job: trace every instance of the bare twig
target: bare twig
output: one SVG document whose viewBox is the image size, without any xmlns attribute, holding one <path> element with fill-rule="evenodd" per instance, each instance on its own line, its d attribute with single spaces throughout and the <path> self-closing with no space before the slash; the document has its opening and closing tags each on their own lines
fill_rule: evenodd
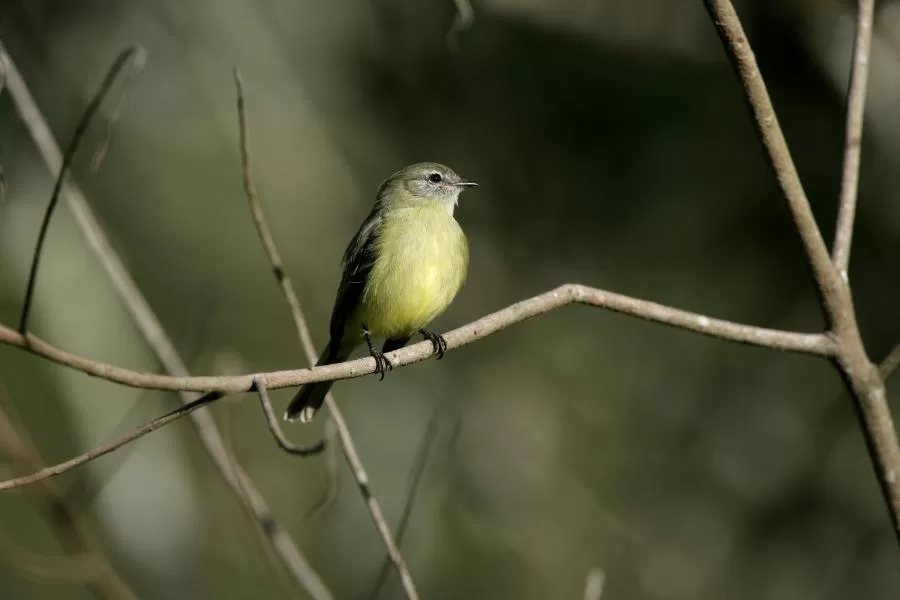
<svg viewBox="0 0 900 600">
<path fill-rule="evenodd" d="M 44 214 L 34 252 L 23 303 L 18 330 L 22 333 L 26 332 L 31 309 L 39 266 L 43 253 L 43 246 L 55 208 L 58 203 L 63 184 L 72 161 L 83 136 L 119 73 L 132 58 L 140 51 L 133 46 L 121 52 L 109 69 L 102 83 L 84 111 L 80 120 L 77 125 L 63 158 L 51 196 L 48 206 Z"/>
<path fill-rule="evenodd" d="M 858 0 L 858 11 L 848 90 L 844 156 L 838 216 L 832 253 L 834 263 L 844 281 L 848 281 L 848 270 L 858 191 L 862 135 L 874 18 L 874 0 Z"/>
<path fill-rule="evenodd" d="M 48 520 L 61 543 L 73 556 L 81 561 L 81 572 L 85 574 L 85 581 L 97 598 L 112 600 L 128 600 L 138 598 L 124 581 L 120 578 L 99 546 L 95 543 L 79 515 L 75 513 L 56 488 L 47 481 L 42 484 L 30 488 L 34 495 L 42 501 Z M 23 431 L 19 431 L 4 410 L 0 406 L 0 446 L 13 465 L 16 472 L 27 473 L 41 469 L 43 462 L 35 446 Z"/>
<path fill-rule="evenodd" d="M 181 406 L 176 409 L 133 430 L 128 434 L 114 441 L 99 446 L 70 460 L 51 466 L 43 468 L 31 474 L 0 482 L 0 491 L 37 483 L 60 474 L 110 453 L 119 448 L 170 423 L 203 406 L 222 398 L 223 394 L 216 392 L 210 392 L 199 398 Z"/>
<path fill-rule="evenodd" d="M 325 488 L 318 501 L 313 504 L 305 513 L 303 518 L 306 519 L 320 510 L 330 506 L 333 501 L 337 499 L 340 489 L 340 474 L 338 468 L 338 444 L 333 444 L 337 437 L 337 428 L 332 418 L 326 418 L 324 424 L 324 438 L 326 443 L 324 472 Z"/>
<path fill-rule="evenodd" d="M 605 584 L 606 577 L 604 571 L 596 567 L 591 569 L 590 569 L 586 577 L 585 587 L 583 596 L 584 600 L 601 600 Z"/>
<path fill-rule="evenodd" d="M 66 177 L 62 187 L 62 195 L 96 258 L 105 271 L 141 333 L 167 372 L 175 377 L 188 377 L 187 369 L 174 345 L 108 239 L 81 190 Z M 310 565 L 286 530 L 276 521 L 263 497 L 247 474 L 238 466 L 231 468 L 232 460 L 214 420 L 207 411 L 190 412 L 191 419 L 206 450 L 218 470 L 235 495 L 244 502 L 264 532 L 268 540 L 296 582 L 316 600 L 330 600 L 333 596 Z M 61 170 L 63 158 L 51 131 L 9 55 L 0 42 L 0 56 L 6 60 L 8 68 L 8 87 L 19 115 L 31 134 L 50 171 L 55 172 Z M 194 399 L 191 390 L 179 389 L 179 400 L 187 407 Z M 19 340 L 30 344 L 30 338 L 23 335 Z"/>
<path fill-rule="evenodd" d="M 277 281 L 290 308 L 296 329 L 310 364 L 315 364 L 316 353 L 304 314 L 289 277 L 285 273 L 281 259 L 264 215 L 253 181 L 249 152 L 242 80 L 239 70 L 235 68 L 233 73 L 236 86 L 240 141 L 240 151 L 244 186 L 257 231 Z M 354 477 L 387 550 L 389 556 L 400 576 L 407 599 L 417 600 L 418 596 L 414 583 L 405 561 L 393 538 L 377 499 L 371 491 L 368 482 L 368 477 L 357 451 L 349 429 L 337 403 L 329 392 L 326 396 L 326 402 L 337 429 L 339 439 Z M 257 377 L 254 382 L 262 400 L 265 396 L 265 380 Z"/>
<path fill-rule="evenodd" d="M 97 568 L 91 557 L 83 555 L 50 555 L 33 551 L 16 542 L 9 534 L 0 527 L 0 559 L 23 576 L 37 583 L 69 583 L 76 582 L 80 584 L 89 583 L 97 578 Z M 105 597 L 94 594 L 99 598 Z"/>
<path fill-rule="evenodd" d="M 751 47 L 730 0 L 703 0 L 742 84 L 762 142 L 787 202 L 800 237 L 828 325 L 830 337 L 835 341 L 836 351 L 833 360 L 852 395 L 860 419 L 862 430 L 891 519 L 895 535 L 900 542 L 900 447 L 885 393 L 884 384 L 876 366 L 869 360 L 861 339 L 854 312 L 854 306 L 849 287 L 828 254 L 793 162 Z"/>
<path fill-rule="evenodd" d="M 132 69 L 126 73 L 119 96 L 114 109 L 107 121 L 103 140 L 95 152 L 91 161 L 91 171 L 97 172 L 107 153 L 114 129 L 127 99 L 128 93 L 130 89 L 130 85 L 136 75 L 142 70 L 146 63 L 147 57 L 147 51 L 143 48 L 139 48 L 132 62 Z"/>
<path fill-rule="evenodd" d="M 838 286 L 833 281 L 837 276 L 808 201 L 750 44 L 730 0 L 703 0 L 722 40 L 727 53 L 739 76 L 760 138 L 789 207 L 794 224 L 800 236 L 808 264 L 812 271 L 823 308 L 835 306 Z M 831 320 L 832 316 L 826 309 L 826 319 Z"/>
<path fill-rule="evenodd" d="M 474 22 L 475 18 L 475 13 L 470 0 L 453 0 L 456 11 L 453 22 L 446 35 L 447 43 L 451 50 L 455 51 L 459 51 L 459 38 L 462 33 L 470 28 Z"/>
<path fill-rule="evenodd" d="M 402 544 L 403 539 L 413 511 L 420 486 L 434 441 L 439 423 L 440 406 L 436 406 L 429 419 L 418 450 L 410 478 L 410 483 L 401 515 L 396 530 L 395 538 L 398 545 Z M 386 557 L 380 569 L 375 582 L 369 595 L 370 600 L 377 599 L 386 580 L 390 569 L 390 558 Z"/>
<path fill-rule="evenodd" d="M 880 376 L 886 381 L 889 377 L 900 365 L 900 343 L 897 343 L 879 364 L 878 368 Z"/>
<path fill-rule="evenodd" d="M 774 330 L 729 322 L 578 284 L 566 284 L 519 302 L 444 334 L 449 350 L 467 345 L 521 322 L 574 303 L 597 307 L 721 339 L 774 349 L 827 357 L 833 357 L 837 349 L 834 341 L 827 335 Z M 100 378 L 131 387 L 181 391 L 203 392 L 215 389 L 227 394 L 253 391 L 253 374 L 226 376 L 176 376 L 146 373 L 100 362 L 58 348 L 32 334 L 23 335 L 0 324 L 0 343 L 21 348 L 36 355 Z M 265 372 L 261 374 L 268 390 L 295 386 L 313 382 L 353 378 L 368 375 L 375 371 L 375 361 L 370 356 L 350 361 L 311 368 Z M 433 357 L 433 346 L 426 340 L 397 350 L 387 355 L 396 368 Z"/>
<path fill-rule="evenodd" d="M 307 456 L 320 453 L 325 448 L 325 444 L 324 440 L 310 446 L 302 446 L 295 444 L 286 438 L 280 427 L 276 416 L 272 408 L 265 384 L 260 378 L 255 378 L 254 383 L 267 424 L 272 435 L 279 447 L 287 453 L 302 456 Z"/>
<path fill-rule="evenodd" d="M 6 86 L 7 74 L 7 62 L 4 56 L 0 52 L 0 95 L 1 97 Z M 7 191 L 5 173 L 1 164 L 0 167 L 0 208 L 2 208 L 7 196 Z"/>
</svg>

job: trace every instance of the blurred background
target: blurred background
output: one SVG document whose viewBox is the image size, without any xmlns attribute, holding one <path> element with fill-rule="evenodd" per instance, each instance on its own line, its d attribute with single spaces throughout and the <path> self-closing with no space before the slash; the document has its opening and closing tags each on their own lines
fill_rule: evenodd
<svg viewBox="0 0 900 600">
<path fill-rule="evenodd" d="M 367 213 L 380 180 L 407 163 L 442 161 L 482 186 L 464 196 L 456 215 L 471 239 L 469 283 L 435 328 L 444 331 L 567 281 L 588 284 L 715 316 L 775 328 L 817 331 L 824 325 L 789 215 L 760 149 L 739 88 L 700 0 L 486 0 L 475 3 L 472 27 L 454 30 L 457 7 L 451 0 L 369 0 L 1 1 L 0 37 L 63 147 L 117 52 L 135 43 L 148 49 L 149 62 L 131 84 L 100 169 L 90 163 L 117 108 L 118 86 L 85 140 L 72 171 L 123 259 L 195 374 L 238 373 L 307 365 L 254 230 L 240 181 L 232 65 L 243 70 L 255 174 L 262 201 L 318 343 L 324 344 L 343 248 Z M 589 570 L 602 569 L 608 599 L 896 598 L 900 590 L 897 548 L 848 397 L 827 361 L 718 341 L 585 307 L 569 307 L 506 330 L 435 361 L 334 386 L 388 520 L 395 527 L 408 503 L 417 456 L 426 460 L 401 547 L 423 598 L 581 598 Z M 187 419 L 54 481 L 122 577 L 141 598 L 296 598 L 299 593 L 210 461 Z M 837 0 L 737 1 L 825 238 L 832 238 L 841 163 L 845 92 L 856 3 Z M 375 589 L 385 551 L 341 456 L 337 499 L 310 513 L 328 489 L 327 457 L 296 459 L 276 449 L 252 396 L 217 403 L 211 409 L 235 455 L 337 598 L 402 598 L 394 571 Z M 872 358 L 879 361 L 900 338 L 900 202 L 900 1 L 878 3 L 858 219 L 850 271 L 861 325 Z M 2 346 L 0 353 L 0 405 L 50 463 L 64 460 L 179 405 L 174 395 L 116 387 Z M 133 369 L 161 370 L 63 204 L 52 223 L 30 326 L 35 333 L 67 349 Z M 17 324 L 31 252 L 53 182 L 8 94 L 0 96 L 0 162 L 6 174 L 6 194 L 0 205 L 0 321 Z M 71 568 L 36 497 L 22 489 L 0 494 L 0 587 L 5 598 L 90 598 L 84 569 Z M 322 419 L 312 427 L 288 426 L 289 437 L 309 443 L 324 435 Z M 292 391 L 272 393 L 279 414 Z M 889 389 L 895 411 L 900 390 L 896 376 Z M 17 471 L 4 459 L 3 479 Z"/>
</svg>

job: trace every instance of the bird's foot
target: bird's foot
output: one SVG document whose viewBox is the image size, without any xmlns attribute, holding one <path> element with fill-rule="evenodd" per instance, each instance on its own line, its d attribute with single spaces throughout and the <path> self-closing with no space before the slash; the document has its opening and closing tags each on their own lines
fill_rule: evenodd
<svg viewBox="0 0 900 600">
<path fill-rule="evenodd" d="M 431 342 L 433 346 L 433 353 L 437 355 L 438 360 L 442 359 L 448 346 L 445 338 L 441 335 L 425 329 L 419 329 L 420 333 L 424 336 L 424 338 Z"/>
<path fill-rule="evenodd" d="M 384 379 L 386 371 L 393 369 L 393 365 L 389 359 L 385 355 L 385 354 L 375 348 L 371 341 L 370 333 L 367 330 L 363 329 L 363 335 L 367 345 L 370 354 L 375 361 L 376 365 L 375 372 L 381 375 L 380 376 L 379 381 Z"/>
<path fill-rule="evenodd" d="M 393 369 L 393 365 L 389 359 L 381 352 L 376 349 L 370 349 L 371 356 L 375 359 L 376 365 L 376 370 L 375 372 L 380 374 L 379 380 L 383 380 L 385 376 L 386 371 Z"/>
</svg>

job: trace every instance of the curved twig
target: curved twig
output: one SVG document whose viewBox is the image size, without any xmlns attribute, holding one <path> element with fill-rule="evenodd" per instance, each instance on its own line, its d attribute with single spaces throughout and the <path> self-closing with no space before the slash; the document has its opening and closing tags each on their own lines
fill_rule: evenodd
<svg viewBox="0 0 900 600">
<path fill-rule="evenodd" d="M 109 69 L 100 86 L 84 111 L 78 123 L 64 155 L 60 169 L 56 179 L 49 203 L 42 220 L 33 256 L 21 313 L 18 331 L 22 333 L 26 332 L 35 290 L 36 281 L 44 244 L 52 217 L 59 200 L 63 184 L 74 156 L 80 144 L 81 139 L 94 117 L 119 73 L 134 56 L 142 56 L 142 50 L 136 47 L 131 47 L 121 52 Z"/>
</svg>

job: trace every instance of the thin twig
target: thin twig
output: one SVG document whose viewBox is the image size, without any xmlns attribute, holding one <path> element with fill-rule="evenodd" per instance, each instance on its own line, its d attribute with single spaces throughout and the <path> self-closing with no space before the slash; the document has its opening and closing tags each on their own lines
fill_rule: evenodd
<svg viewBox="0 0 900 600">
<path fill-rule="evenodd" d="M 111 563 L 104 555 L 102 548 L 94 542 L 81 518 L 65 500 L 62 494 L 49 482 L 29 488 L 35 496 L 42 501 L 47 518 L 62 545 L 73 555 L 67 558 L 77 558 L 81 561 L 82 571 L 85 575 L 85 581 L 96 597 L 109 600 L 126 600 L 137 599 L 136 595 L 116 572 Z M 41 469 L 43 465 L 42 459 L 34 444 L 21 428 L 16 428 L 7 413 L 0 406 L 0 445 L 17 472 L 27 473 Z"/>
<path fill-rule="evenodd" d="M 897 343 L 879 364 L 878 368 L 880 376 L 886 381 L 889 377 L 900 365 L 900 343 Z"/>
<path fill-rule="evenodd" d="M 302 446 L 295 444 L 286 438 L 280 427 L 276 416 L 272 408 L 271 404 L 264 381 L 260 378 L 255 378 L 254 383 L 267 424 L 272 435 L 279 447 L 287 453 L 302 456 L 307 456 L 320 453 L 325 447 L 325 441 L 321 440 L 313 445 L 307 446 Z"/>
<path fill-rule="evenodd" d="M 589 570 L 586 577 L 585 586 L 583 597 L 584 600 L 601 600 L 605 584 L 606 576 L 603 570 L 595 567 Z"/>
<path fill-rule="evenodd" d="M 244 186 L 256 228 L 278 283 L 289 306 L 294 323 L 310 364 L 314 364 L 316 360 L 315 350 L 305 317 L 291 282 L 285 271 L 273 237 L 267 223 L 254 185 L 250 160 L 242 80 L 239 70 L 235 68 L 233 72 L 236 87 L 240 142 L 240 151 Z M 341 445 L 358 487 L 367 505 L 372 519 L 382 538 L 389 556 L 400 576 L 406 596 L 411 600 L 418 600 L 418 595 L 411 575 L 405 561 L 394 540 L 377 499 L 371 491 L 367 475 L 346 422 L 331 393 L 326 395 L 326 403 L 336 426 Z M 257 377 L 254 382 L 258 390 L 265 390 L 265 380 Z"/>
<path fill-rule="evenodd" d="M 188 377 L 187 369 L 177 350 L 104 232 L 83 194 L 70 178 L 66 178 L 62 188 L 63 196 L 75 221 L 142 335 L 156 355 L 166 372 L 176 377 Z M 244 502 L 265 534 L 269 542 L 296 582 L 315 600 L 331 600 L 333 596 L 313 569 L 285 528 L 278 523 L 265 500 L 245 471 L 238 466 L 232 471 L 232 461 L 215 421 L 207 411 L 190 412 L 191 420 L 205 449 L 216 467 L 237 498 Z M 8 66 L 8 88 L 20 117 L 28 129 L 50 172 L 58 172 L 62 167 L 63 157 L 48 125 L 9 55 L 0 42 L 0 56 L 4 57 Z M 196 398 L 187 390 L 179 389 L 179 400 L 186 406 Z M 20 340 L 30 343 L 30 337 L 21 336 Z"/>
<path fill-rule="evenodd" d="M 858 193 L 861 147 L 874 18 L 874 0 L 858 0 L 858 12 L 856 23 L 855 41 L 851 62 L 848 92 L 844 156 L 838 216 L 832 253 L 834 263 L 845 282 L 848 280 L 848 270 Z"/>
<path fill-rule="evenodd" d="M 404 505 L 396 530 L 395 538 L 398 545 L 402 544 L 416 501 L 418 492 L 435 438 L 438 426 L 440 422 L 439 417 L 441 413 L 439 404 L 432 412 L 428 422 L 417 452 L 416 459 L 412 471 Z M 380 569 L 375 582 L 369 595 L 369 600 L 376 600 L 380 594 L 388 575 L 391 564 L 387 556 Z"/>
<path fill-rule="evenodd" d="M 571 304 L 584 304 L 706 335 L 710 337 L 773 349 L 826 357 L 833 357 L 837 349 L 834 341 L 825 334 L 802 333 L 762 328 L 725 321 L 578 284 L 567 284 L 511 305 L 444 334 L 449 350 L 467 345 L 521 322 Z M 255 374 L 224 376 L 177 376 L 147 373 L 104 363 L 63 350 L 30 333 L 25 336 L 8 327 L 0 325 L 0 343 L 20 348 L 36 355 L 100 378 L 131 387 L 181 391 L 203 392 L 215 389 L 229 394 L 251 392 Z M 261 374 L 268 390 L 295 386 L 307 383 L 361 377 L 375 372 L 375 361 L 370 356 L 346 362 L 309 368 L 265 372 Z M 387 354 L 395 368 L 433 358 L 433 345 L 425 340 Z"/>
<path fill-rule="evenodd" d="M 830 324 L 832 316 L 828 309 L 837 303 L 834 280 L 837 276 L 813 214 L 763 79 L 758 67 L 753 50 L 730 0 L 703 0 L 732 63 L 739 77 L 761 141 L 768 155 L 769 160 L 788 205 L 795 226 L 801 239 L 808 264 L 813 274 L 818 294 Z"/>
<path fill-rule="evenodd" d="M 43 252 L 43 247 L 54 211 L 60 197 L 62 186 L 83 136 L 119 73 L 125 66 L 139 51 L 135 46 L 122 51 L 108 70 L 99 88 L 85 109 L 77 125 L 63 158 L 54 186 L 48 206 L 44 214 L 40 228 L 33 257 L 22 307 L 18 330 L 22 333 L 26 332 L 35 290 L 36 281 Z"/>
<path fill-rule="evenodd" d="M 120 93 L 114 109 L 106 122 L 106 126 L 103 140 L 95 152 L 91 161 L 91 171 L 96 173 L 99 169 L 107 153 L 116 124 L 120 116 L 127 99 L 131 84 L 134 78 L 138 75 L 145 65 L 147 60 L 147 51 L 143 48 L 139 48 L 132 62 L 132 69 L 126 74 L 122 84 L 122 89 Z"/>
<path fill-rule="evenodd" d="M 205 405 L 222 398 L 223 394 L 219 392 L 209 392 L 201 397 L 136 428 L 126 435 L 114 441 L 98 446 L 87 452 L 71 459 L 39 470 L 31 474 L 0 482 L 0 491 L 33 484 L 61 474 L 112 452 L 123 446 L 168 424 Z"/>
<path fill-rule="evenodd" d="M 6 59 L 4 55 L 0 52 L 0 95 L 1 97 L 6 86 L 8 68 Z M 0 208 L 2 208 L 7 196 L 7 190 L 5 172 L 1 164 L 0 167 Z"/>
<path fill-rule="evenodd" d="M 447 42 L 450 49 L 454 51 L 459 51 L 459 39 L 461 34 L 472 27 L 475 19 L 475 13 L 470 0 L 453 0 L 456 11 L 453 22 L 446 35 Z"/>
<path fill-rule="evenodd" d="M 332 418 L 326 418 L 324 424 L 324 438 L 326 443 L 324 473 L 325 487 L 321 496 L 304 514 L 303 519 L 306 519 L 318 511 L 330 506 L 339 495 L 341 478 L 338 467 L 338 444 L 333 443 L 337 437 L 337 428 Z"/>
<path fill-rule="evenodd" d="M 853 300 L 849 287 L 828 254 L 793 162 L 751 47 L 732 4 L 729 0 L 703 0 L 745 90 L 745 96 L 756 124 L 759 138 L 768 152 L 769 160 L 787 202 L 802 243 L 829 329 L 828 334 L 837 345 L 833 360 L 853 398 L 863 434 L 890 517 L 896 538 L 900 543 L 900 449 L 882 378 L 866 353 L 855 317 Z"/>
</svg>

